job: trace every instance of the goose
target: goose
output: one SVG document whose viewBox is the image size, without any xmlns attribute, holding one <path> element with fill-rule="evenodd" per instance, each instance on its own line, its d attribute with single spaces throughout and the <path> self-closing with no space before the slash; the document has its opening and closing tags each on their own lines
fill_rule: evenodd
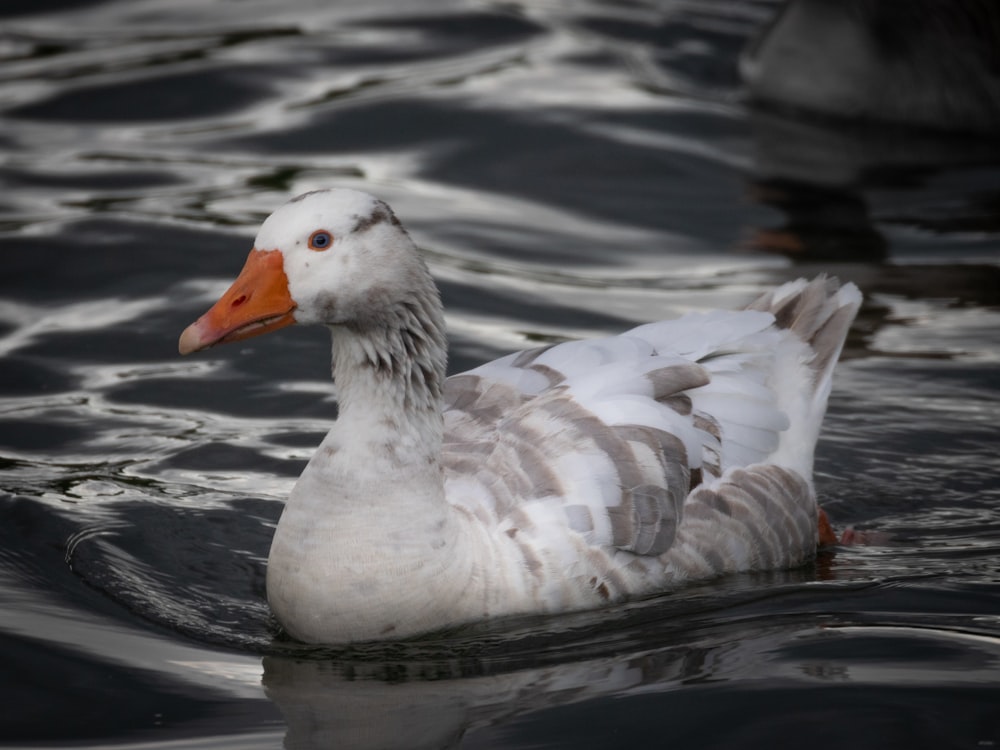
<svg viewBox="0 0 1000 750">
<path fill-rule="evenodd" d="M 949 132 L 968 132 L 995 138 L 1000 124 L 1000 5 L 994 0 L 907 0 L 789 0 L 743 51 L 738 68 L 750 95 L 756 101 L 781 108 L 811 112 L 824 117 L 886 123 Z"/>
<path fill-rule="evenodd" d="M 270 609 L 288 635 L 305 642 L 331 644 L 413 637 L 503 616 L 597 609 L 726 573 L 799 566 L 814 557 L 823 521 L 812 484 L 813 455 L 831 386 L 833 369 L 862 298 L 856 286 L 825 277 L 789 282 L 763 295 L 744 310 L 697 312 L 597 340 L 576 340 L 520 351 L 446 379 L 446 336 L 440 294 L 416 245 L 386 203 L 361 191 L 328 188 L 298 195 L 264 220 L 240 275 L 222 297 L 179 337 L 181 355 L 267 333 L 295 323 L 324 325 L 331 331 L 338 417 L 293 487 L 274 533 L 265 582 Z"/>
</svg>

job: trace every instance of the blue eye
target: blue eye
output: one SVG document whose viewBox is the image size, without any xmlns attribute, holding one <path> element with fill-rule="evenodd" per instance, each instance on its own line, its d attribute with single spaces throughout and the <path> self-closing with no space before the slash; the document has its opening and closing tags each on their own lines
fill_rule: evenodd
<svg viewBox="0 0 1000 750">
<path fill-rule="evenodd" d="M 308 242 L 308 247 L 313 250 L 321 251 L 327 249 L 332 245 L 333 239 L 332 235 L 328 231 L 322 230 L 317 230 L 310 235 Z"/>
</svg>

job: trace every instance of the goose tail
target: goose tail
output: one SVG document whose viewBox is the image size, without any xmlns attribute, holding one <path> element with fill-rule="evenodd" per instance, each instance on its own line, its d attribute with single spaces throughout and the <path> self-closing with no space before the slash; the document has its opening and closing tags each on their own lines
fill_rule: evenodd
<svg viewBox="0 0 1000 750">
<path fill-rule="evenodd" d="M 789 418 L 790 428 L 785 432 L 772 461 L 795 469 L 808 478 L 812 475 L 813 453 L 827 406 L 835 366 L 843 349 L 850 326 L 860 307 L 862 300 L 861 291 L 852 283 L 841 284 L 838 279 L 822 275 L 812 280 L 800 279 L 786 283 L 766 293 L 749 305 L 748 309 L 768 312 L 774 316 L 776 327 L 793 334 L 784 340 L 776 354 L 779 361 L 774 371 L 775 387 L 781 407 Z"/>
</svg>

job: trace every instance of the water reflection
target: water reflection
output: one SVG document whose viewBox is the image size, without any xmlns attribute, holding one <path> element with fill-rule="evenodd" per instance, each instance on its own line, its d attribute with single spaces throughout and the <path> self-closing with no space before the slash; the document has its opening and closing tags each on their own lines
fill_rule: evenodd
<svg viewBox="0 0 1000 750">
<path fill-rule="evenodd" d="M 947 209 L 935 195 L 919 210 L 886 208 L 873 194 L 930 185 L 941 171 L 965 167 L 969 172 L 1000 163 L 1000 141 L 995 137 L 1000 115 L 1000 79 L 996 72 L 995 49 L 1000 38 L 1000 21 L 994 4 L 975 0 L 954 3 L 830 2 L 823 0 L 790 0 L 748 46 L 741 58 L 741 74 L 757 106 L 750 119 L 754 148 L 750 196 L 780 210 L 787 217 L 783 227 L 757 229 L 748 245 L 797 260 L 883 263 L 892 245 L 896 258 L 912 250 L 905 236 L 900 242 L 899 227 L 936 233 L 996 231 L 996 212 L 982 205 L 996 206 L 997 186 L 972 179 L 963 199 L 967 208 L 956 210 L 954 194 L 947 197 Z M 974 137 L 953 135 L 968 130 L 981 131 Z M 789 111 L 809 114 L 804 117 L 787 116 Z M 886 228 L 896 231 L 891 241 Z"/>
<path fill-rule="evenodd" d="M 798 261 L 820 261 L 881 263 L 889 260 L 890 244 L 896 258 L 918 251 L 919 245 L 897 234 L 900 227 L 934 232 L 961 231 L 969 233 L 996 231 L 996 213 L 980 207 L 996 202 L 997 184 L 971 180 L 966 193 L 957 199 L 953 193 L 938 197 L 932 189 L 921 211 L 900 211 L 887 202 L 896 191 L 931 186 L 942 171 L 965 168 L 971 172 L 1000 163 L 1000 139 L 967 138 L 870 126 L 798 121 L 757 112 L 751 119 L 754 155 L 748 194 L 755 200 L 778 209 L 787 218 L 783 227 L 758 229 L 750 239 L 750 248 L 784 255 Z M 993 255 L 991 248 L 981 247 L 983 258 Z M 891 243 L 885 229 L 896 231 Z M 961 248 L 966 254 L 975 240 Z M 935 255 L 946 240 L 938 240 Z"/>
<path fill-rule="evenodd" d="M 776 724 L 766 735 L 777 739 L 788 719 L 804 711 L 815 712 L 825 701 L 815 696 L 847 688 L 858 691 L 889 685 L 917 688 L 944 684 L 965 690 L 971 705 L 981 705 L 987 699 L 1000 658 L 1000 638 L 933 629 L 890 626 L 842 626 L 833 619 L 820 628 L 786 619 L 778 626 L 755 621 L 692 627 L 677 644 L 599 658 L 508 671 L 504 665 L 457 655 L 444 661 L 418 662 L 402 659 L 392 662 L 344 662 L 276 656 L 265 657 L 263 682 L 267 695 L 278 707 L 288 725 L 286 748 L 443 748 L 477 744 L 477 739 L 496 735 L 493 725 L 531 725 L 536 742 L 559 742 L 582 728 L 566 726 L 566 711 L 573 706 L 587 706 L 591 714 L 576 717 L 595 729 L 616 718 L 606 713 L 607 699 L 643 710 L 654 698 L 659 704 L 659 717 L 671 716 L 669 736 L 685 737 L 695 719 L 676 714 L 690 690 L 707 689 L 704 700 L 718 690 L 750 696 L 780 684 L 786 692 L 781 706 L 743 708 L 729 698 L 725 728 L 734 733 L 767 717 Z M 988 737 L 993 728 L 979 724 L 968 731 L 977 738 Z M 710 725 L 695 732 L 707 740 L 720 731 Z"/>
<path fill-rule="evenodd" d="M 779 209 L 787 216 L 786 222 L 781 228 L 760 228 L 755 231 L 749 241 L 749 249 L 780 254 L 796 260 L 810 262 L 883 262 L 888 256 L 888 242 L 874 224 L 865 201 L 857 192 L 849 189 L 832 189 L 804 182 L 763 179 L 751 182 L 750 194 L 753 199 Z"/>
<path fill-rule="evenodd" d="M 666 689 L 660 683 L 675 683 L 697 674 L 707 654 L 696 650 L 679 650 L 523 670 L 511 673 L 461 678 L 451 672 L 462 667 L 458 664 L 417 666 L 403 664 L 373 668 L 374 676 L 362 667 L 346 669 L 333 663 L 274 657 L 265 657 L 263 683 L 268 697 L 275 702 L 288 724 L 287 748 L 442 748 L 458 746 L 469 731 L 521 715 L 603 697 L 620 696 L 643 689 Z"/>
</svg>

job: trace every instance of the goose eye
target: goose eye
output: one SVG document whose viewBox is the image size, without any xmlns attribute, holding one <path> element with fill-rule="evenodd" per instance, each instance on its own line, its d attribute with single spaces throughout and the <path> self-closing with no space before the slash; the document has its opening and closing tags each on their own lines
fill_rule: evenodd
<svg viewBox="0 0 1000 750">
<path fill-rule="evenodd" d="M 322 230 L 317 230 L 310 235 L 308 242 L 308 247 L 313 250 L 320 251 L 326 250 L 332 245 L 333 239 L 332 235 L 328 231 Z"/>
</svg>

